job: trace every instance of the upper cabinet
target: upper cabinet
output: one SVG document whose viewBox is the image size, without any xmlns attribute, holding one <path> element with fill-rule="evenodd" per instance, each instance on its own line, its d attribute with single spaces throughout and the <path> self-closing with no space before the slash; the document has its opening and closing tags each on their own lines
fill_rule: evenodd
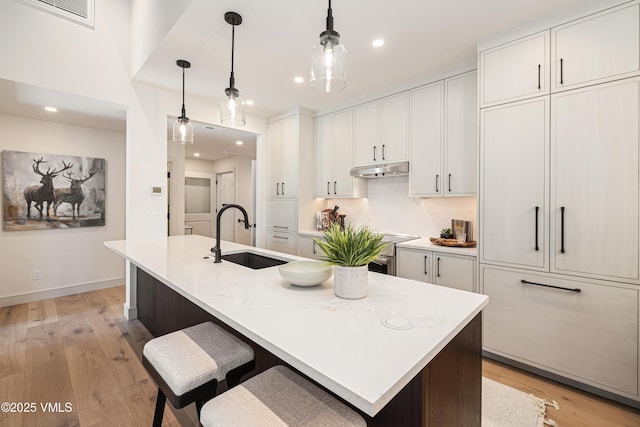
<svg viewBox="0 0 640 427">
<path fill-rule="evenodd" d="M 549 73 L 549 31 L 544 31 L 539 33 L 481 52 L 479 58 L 481 80 L 480 81 L 480 105 L 484 107 L 549 93 L 548 79 Z"/>
<path fill-rule="evenodd" d="M 354 166 L 359 166 L 404 161 L 408 160 L 408 93 L 404 92 L 389 97 L 354 107 L 354 114 L 355 158 Z"/>
<path fill-rule="evenodd" d="M 636 4 L 609 9 L 551 29 L 551 47 L 553 91 L 559 91 L 593 84 L 634 75 L 640 70 L 640 6 Z"/>
<path fill-rule="evenodd" d="M 267 133 L 269 150 L 267 150 L 268 162 L 269 167 L 267 193 L 268 197 L 287 198 L 296 198 L 298 195 L 298 175 L 299 129 L 299 121 L 297 115 L 272 122 L 268 124 Z"/>
<path fill-rule="evenodd" d="M 410 196 L 424 197 L 445 196 L 476 195 L 477 162 L 476 158 L 477 100 L 477 72 L 473 71 L 416 89 L 411 92 Z"/>
<path fill-rule="evenodd" d="M 315 151 L 316 167 L 315 196 L 321 198 L 366 197 L 366 183 L 364 179 L 352 177 L 350 171 L 353 165 L 353 109 L 343 111 L 315 118 Z"/>
</svg>

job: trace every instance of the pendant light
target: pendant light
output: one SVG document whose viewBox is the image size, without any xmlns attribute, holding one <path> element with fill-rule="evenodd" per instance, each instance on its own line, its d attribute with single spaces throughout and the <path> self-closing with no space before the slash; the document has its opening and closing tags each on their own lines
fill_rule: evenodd
<svg viewBox="0 0 640 427">
<path fill-rule="evenodd" d="M 329 4 L 326 21 L 326 30 L 320 34 L 319 43 L 313 46 L 311 73 L 310 83 L 313 88 L 319 91 L 325 92 L 329 92 L 342 89 L 346 86 L 346 47 L 340 41 L 340 34 L 333 29 L 333 20 L 331 4 L 331 0 L 328 0 Z"/>
<path fill-rule="evenodd" d="M 173 142 L 180 143 L 184 145 L 194 143 L 193 132 L 193 126 L 190 122 L 188 117 L 186 117 L 186 113 L 184 100 L 185 94 L 185 68 L 190 68 L 191 64 L 185 60 L 177 60 L 177 65 L 182 68 L 182 104 L 181 115 L 174 124 L 173 129 Z"/>
<path fill-rule="evenodd" d="M 226 12 L 224 16 L 226 22 L 232 26 L 232 40 L 231 63 L 231 69 L 229 87 L 225 89 L 225 96 L 220 104 L 220 119 L 222 124 L 236 127 L 245 125 L 246 121 L 244 107 L 244 100 L 235 86 L 234 71 L 234 52 L 235 26 L 242 24 L 242 18 L 238 13 L 232 12 Z"/>
</svg>

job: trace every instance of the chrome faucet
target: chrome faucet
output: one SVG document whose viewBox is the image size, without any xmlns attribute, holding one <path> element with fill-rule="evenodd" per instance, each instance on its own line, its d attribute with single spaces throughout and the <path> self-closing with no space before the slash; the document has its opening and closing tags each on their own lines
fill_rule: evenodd
<svg viewBox="0 0 640 427">
<path fill-rule="evenodd" d="M 224 211 L 230 208 L 235 208 L 239 209 L 242 213 L 244 217 L 244 223 L 245 229 L 249 229 L 250 225 L 247 213 L 245 209 L 241 206 L 237 204 L 223 204 L 223 207 L 218 211 L 216 219 L 216 246 L 210 250 L 215 253 L 215 258 L 214 263 L 221 263 L 221 252 L 220 245 L 221 247 L 220 238 L 221 232 L 220 230 L 221 216 Z"/>
</svg>

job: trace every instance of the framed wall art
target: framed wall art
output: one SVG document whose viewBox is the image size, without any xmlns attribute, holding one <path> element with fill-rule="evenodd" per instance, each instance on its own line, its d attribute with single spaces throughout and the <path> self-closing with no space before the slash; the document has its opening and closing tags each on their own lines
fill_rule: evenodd
<svg viewBox="0 0 640 427">
<path fill-rule="evenodd" d="M 13 151 L 2 151 L 3 202 L 3 231 L 63 228 L 73 228 L 105 225 L 105 159 L 64 155 L 45 154 Z"/>
</svg>

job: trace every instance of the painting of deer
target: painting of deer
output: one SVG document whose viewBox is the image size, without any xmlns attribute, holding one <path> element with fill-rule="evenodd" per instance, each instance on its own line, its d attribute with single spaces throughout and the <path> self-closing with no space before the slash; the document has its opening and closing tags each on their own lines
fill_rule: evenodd
<svg viewBox="0 0 640 427">
<path fill-rule="evenodd" d="M 33 202 L 40 215 L 40 221 L 43 217 L 43 206 L 46 202 L 46 217 L 50 218 L 50 207 L 55 203 L 55 195 L 53 179 L 62 172 L 69 169 L 74 165 L 62 162 L 63 166 L 60 170 L 48 168 L 46 174 L 40 170 L 40 163 L 48 163 L 41 158 L 39 159 L 33 159 L 33 164 L 32 166 L 33 172 L 41 176 L 40 185 L 34 185 L 26 187 L 23 193 L 25 198 L 27 209 L 27 218 L 31 219 L 31 205 Z"/>
<path fill-rule="evenodd" d="M 82 185 L 84 183 L 96 174 L 96 170 L 91 170 L 86 178 L 73 178 L 73 172 L 69 172 L 62 175 L 70 182 L 70 188 L 56 188 L 54 192 L 55 193 L 54 210 L 54 215 L 57 216 L 57 210 L 60 204 L 65 203 L 70 203 L 72 210 L 72 217 L 75 218 L 80 216 L 80 207 L 85 197 L 83 192 Z"/>
<path fill-rule="evenodd" d="M 104 226 L 106 214 L 105 192 L 106 176 L 106 159 L 100 158 L 54 154 L 45 154 L 5 150 L 1 152 L 2 196 L 2 230 L 7 231 L 59 229 Z"/>
</svg>

